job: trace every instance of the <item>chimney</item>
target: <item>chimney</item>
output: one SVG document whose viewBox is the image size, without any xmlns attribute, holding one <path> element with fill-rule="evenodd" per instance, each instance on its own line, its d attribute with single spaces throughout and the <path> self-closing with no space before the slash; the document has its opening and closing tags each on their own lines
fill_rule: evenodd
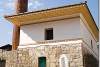
<svg viewBox="0 0 100 67">
<path fill-rule="evenodd" d="M 12 45 L 12 50 L 16 50 L 17 49 L 19 45 L 20 35 L 20 26 L 14 25 L 13 28 L 13 32 Z M 16 7 L 16 12 L 17 14 L 27 12 L 28 8 L 28 0 L 17 0 Z"/>
<path fill-rule="evenodd" d="M 18 13 L 22 13 L 27 12 L 28 6 L 28 0 L 17 0 L 17 5 L 16 3 L 17 8 L 16 6 L 16 12 Z"/>
</svg>

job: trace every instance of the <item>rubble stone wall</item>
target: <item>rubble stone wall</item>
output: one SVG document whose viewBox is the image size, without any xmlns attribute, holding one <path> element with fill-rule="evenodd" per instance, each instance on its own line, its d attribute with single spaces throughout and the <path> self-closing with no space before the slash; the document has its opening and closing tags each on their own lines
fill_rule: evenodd
<svg viewBox="0 0 100 67">
<path fill-rule="evenodd" d="M 90 51 L 87 47 L 84 46 L 87 44 L 83 44 L 82 47 L 83 60 L 83 66 L 86 67 L 99 67 L 99 58 L 97 61 L 97 59 Z M 91 47 L 91 49 L 92 49 L 92 48 Z M 95 55 L 96 55 L 96 54 L 95 53 Z"/>
<path fill-rule="evenodd" d="M 59 61 L 60 55 L 65 54 L 69 61 L 68 64 L 69 62 L 69 67 L 83 67 L 83 62 L 82 49 L 81 45 L 83 44 L 80 43 L 76 43 L 72 44 L 68 44 L 52 45 L 48 45 L 40 46 L 32 48 L 26 48 L 20 49 L 13 51 L 4 51 L 0 50 L 0 59 L 2 60 L 6 60 L 5 67 L 38 67 L 38 57 L 46 57 L 46 66 L 49 67 L 60 67 L 59 63 L 60 63 Z"/>
</svg>

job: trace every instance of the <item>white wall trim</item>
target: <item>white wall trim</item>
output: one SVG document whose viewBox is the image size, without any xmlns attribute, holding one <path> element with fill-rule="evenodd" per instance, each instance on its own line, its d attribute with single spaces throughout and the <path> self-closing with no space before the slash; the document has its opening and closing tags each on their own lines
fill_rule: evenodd
<svg viewBox="0 0 100 67">
<path fill-rule="evenodd" d="M 31 44 L 23 45 L 19 45 L 18 48 L 27 48 L 34 47 L 32 48 L 36 47 L 49 45 L 55 45 L 66 44 L 66 45 L 69 44 L 73 44 L 82 43 L 84 41 L 80 40 L 75 40 L 77 41 L 67 41 L 63 42 L 65 41 L 61 42 L 58 42 L 50 43 L 38 44 L 39 43 L 35 44 Z"/>
</svg>

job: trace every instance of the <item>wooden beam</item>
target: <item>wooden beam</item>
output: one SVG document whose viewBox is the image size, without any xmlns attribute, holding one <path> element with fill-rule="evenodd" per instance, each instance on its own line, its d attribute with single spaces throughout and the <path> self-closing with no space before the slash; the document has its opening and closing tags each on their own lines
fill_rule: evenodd
<svg viewBox="0 0 100 67">
<path fill-rule="evenodd" d="M 13 28 L 13 36 L 12 40 L 13 38 L 12 42 L 13 46 L 12 45 L 12 50 L 16 50 L 19 44 L 20 34 L 20 27 L 16 25 L 14 25 Z"/>
</svg>

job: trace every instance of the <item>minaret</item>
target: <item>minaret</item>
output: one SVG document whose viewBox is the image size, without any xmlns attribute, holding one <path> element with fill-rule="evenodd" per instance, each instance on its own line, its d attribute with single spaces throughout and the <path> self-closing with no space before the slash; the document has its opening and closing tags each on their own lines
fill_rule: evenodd
<svg viewBox="0 0 100 67">
<path fill-rule="evenodd" d="M 20 26 L 16 25 L 14 25 L 13 28 L 13 36 L 12 40 L 13 38 L 12 43 L 12 50 L 16 50 L 17 49 L 19 45 L 20 35 Z M 27 12 L 28 8 L 28 0 L 17 0 L 16 7 L 16 12 L 17 14 Z"/>
</svg>

